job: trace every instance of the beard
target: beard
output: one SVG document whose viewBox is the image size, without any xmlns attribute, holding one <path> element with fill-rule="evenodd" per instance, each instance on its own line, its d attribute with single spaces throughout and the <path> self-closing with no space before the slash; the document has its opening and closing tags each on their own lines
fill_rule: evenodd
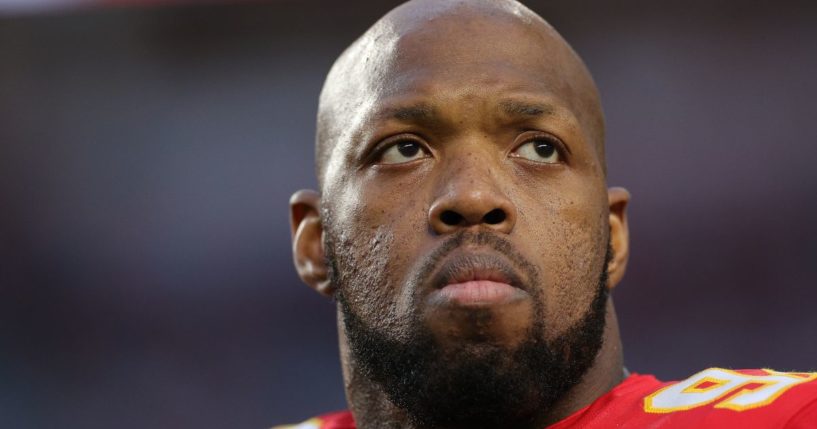
<svg viewBox="0 0 817 429">
<path fill-rule="evenodd" d="M 488 342 L 441 345 L 416 313 L 411 317 L 410 336 L 399 340 L 368 325 L 363 317 L 353 310 L 345 293 L 348 284 L 357 280 L 355 267 L 347 267 L 336 257 L 333 234 L 327 229 L 325 249 L 330 270 L 329 277 L 335 288 L 353 361 L 361 375 L 378 385 L 392 403 L 403 410 L 415 426 L 445 428 L 526 428 L 541 425 L 539 419 L 576 384 L 593 364 L 603 342 L 608 291 L 607 286 L 607 269 L 612 253 L 608 242 L 605 262 L 600 271 L 594 297 L 583 317 L 554 339 L 546 340 L 546 315 L 536 268 L 515 251 L 510 243 L 498 236 L 487 232 L 455 234 L 430 256 L 420 274 L 428 272 L 449 252 L 467 242 L 487 246 L 503 254 L 526 273 L 530 284 L 526 291 L 532 295 L 534 322 L 522 341 L 512 349 Z"/>
</svg>

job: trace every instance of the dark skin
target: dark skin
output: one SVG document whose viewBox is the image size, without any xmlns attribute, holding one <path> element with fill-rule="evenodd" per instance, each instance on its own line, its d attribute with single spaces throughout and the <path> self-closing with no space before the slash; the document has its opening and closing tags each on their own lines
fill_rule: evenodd
<svg viewBox="0 0 817 429">
<path fill-rule="evenodd" d="M 298 190 L 290 200 L 295 264 L 302 281 L 327 297 L 342 292 L 345 303 L 370 329 L 396 341 L 411 337 L 418 323 L 430 332 L 442 350 L 465 350 L 476 359 L 488 350 L 514 350 L 539 321 L 546 340 L 555 339 L 583 319 L 595 295 L 599 268 L 604 266 L 608 242 L 613 255 L 607 267 L 607 289 L 612 290 L 623 277 L 628 255 L 628 234 L 625 211 L 630 195 L 622 188 L 607 188 L 604 158 L 604 124 L 597 90 L 582 62 L 554 30 L 532 12 L 513 2 L 413 1 L 389 13 L 342 55 L 329 74 L 320 102 L 317 159 L 321 191 Z M 619 383 L 624 375 L 619 331 L 611 297 L 607 302 L 602 347 L 580 381 L 561 394 L 556 403 L 527 417 L 534 427 L 545 427 L 584 407 Z M 353 355 L 339 310 L 340 349 L 348 402 L 359 428 L 420 427 L 403 409 L 393 403 L 378 384 L 366 375 Z M 481 232 L 492 233 L 510 244 L 513 254 L 533 265 L 538 281 L 521 288 L 495 267 L 502 266 L 525 283 L 529 276 L 506 253 L 468 241 L 438 262 L 428 258 L 452 235 Z M 488 294 L 441 295 L 442 288 L 457 282 L 460 292 L 476 285 L 447 277 L 435 284 L 441 270 L 459 260 L 495 260 L 484 269 L 470 267 L 467 280 L 487 281 Z M 326 256 L 330 244 L 340 271 L 333 282 Z"/>
</svg>

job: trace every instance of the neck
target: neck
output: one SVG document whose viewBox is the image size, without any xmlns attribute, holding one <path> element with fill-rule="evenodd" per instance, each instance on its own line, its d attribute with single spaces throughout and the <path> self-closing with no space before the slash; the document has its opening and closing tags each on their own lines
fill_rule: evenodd
<svg viewBox="0 0 817 429">
<path fill-rule="evenodd" d="M 545 427 L 561 420 L 589 405 L 616 386 L 625 378 L 621 343 L 618 324 L 612 300 L 607 301 L 606 321 L 603 344 L 593 364 L 584 375 L 581 381 L 569 390 L 548 409 L 542 411 L 533 421 L 540 422 L 539 427 Z M 407 414 L 401 409 L 392 404 L 378 385 L 367 378 L 356 364 L 349 350 L 339 312 L 340 351 L 347 399 L 358 429 L 408 428 L 413 429 L 440 429 L 420 427 L 412 424 Z"/>
</svg>

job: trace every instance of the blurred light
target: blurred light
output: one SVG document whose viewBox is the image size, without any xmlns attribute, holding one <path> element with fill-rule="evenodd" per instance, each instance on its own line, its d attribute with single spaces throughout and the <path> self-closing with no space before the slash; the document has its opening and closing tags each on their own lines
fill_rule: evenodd
<svg viewBox="0 0 817 429">
<path fill-rule="evenodd" d="M 90 4 L 94 0 L 0 0 L 0 13 L 17 12 L 33 12 L 64 9 L 74 7 Z"/>
<path fill-rule="evenodd" d="M 245 3 L 249 0 L 0 0 L 0 15 L 6 15 L 24 13 L 31 13 L 50 12 L 81 8 L 117 6 L 141 6 L 174 5 L 184 4 L 188 5 L 203 4 L 230 3 Z"/>
</svg>

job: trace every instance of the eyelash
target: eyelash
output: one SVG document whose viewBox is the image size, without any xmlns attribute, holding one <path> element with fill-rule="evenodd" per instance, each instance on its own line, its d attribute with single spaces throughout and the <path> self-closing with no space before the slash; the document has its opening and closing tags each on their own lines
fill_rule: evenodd
<svg viewBox="0 0 817 429">
<path fill-rule="evenodd" d="M 561 162 L 565 162 L 570 154 L 570 153 L 565 144 L 558 138 L 548 133 L 538 132 L 538 131 L 533 134 L 526 137 L 511 150 L 511 154 L 524 145 L 537 140 L 544 140 L 553 145 L 557 151 Z M 524 132 L 521 134 L 525 134 L 529 132 Z"/>
<path fill-rule="evenodd" d="M 366 158 L 366 164 L 376 164 L 378 160 L 382 158 L 383 155 L 386 151 L 402 142 L 409 142 L 416 143 L 421 146 L 421 150 L 427 153 L 432 153 L 423 140 L 415 136 L 403 134 L 390 137 L 377 144 Z"/>
</svg>

